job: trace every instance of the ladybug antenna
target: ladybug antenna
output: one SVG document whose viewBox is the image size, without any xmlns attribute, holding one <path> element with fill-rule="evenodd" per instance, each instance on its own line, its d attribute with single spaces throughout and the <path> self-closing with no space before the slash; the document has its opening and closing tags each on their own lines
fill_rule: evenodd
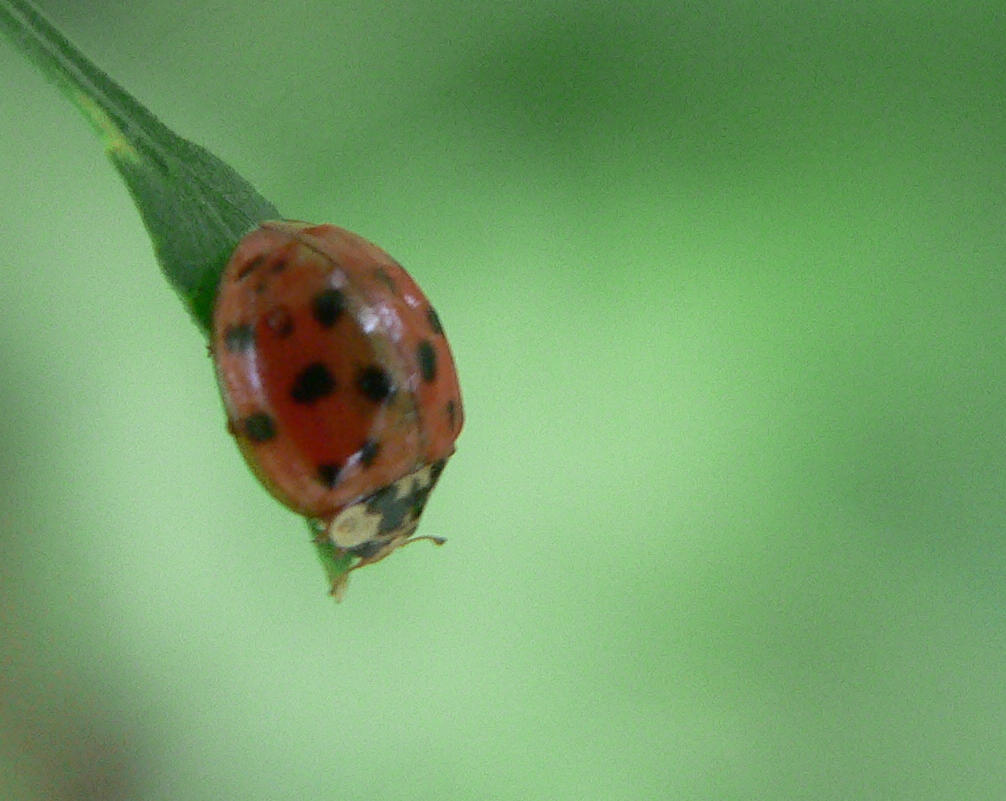
<svg viewBox="0 0 1006 801">
<path fill-rule="evenodd" d="M 360 558 L 358 562 L 336 577 L 331 586 L 330 593 L 337 602 L 343 599 L 348 584 L 350 574 L 357 569 L 381 560 L 397 549 L 421 540 L 429 540 L 439 547 L 446 542 L 446 538 L 429 535 L 422 535 L 422 536 L 406 538 L 396 544 L 391 544 L 372 555 Z"/>
<path fill-rule="evenodd" d="M 445 544 L 446 538 L 430 535 L 424 535 L 416 537 L 412 537 L 402 544 L 406 545 L 423 540 L 427 540 L 432 542 L 438 546 Z"/>
</svg>

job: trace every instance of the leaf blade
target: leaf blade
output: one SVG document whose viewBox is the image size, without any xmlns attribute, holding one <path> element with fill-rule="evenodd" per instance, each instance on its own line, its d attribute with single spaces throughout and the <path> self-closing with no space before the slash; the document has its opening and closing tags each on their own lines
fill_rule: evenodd
<svg viewBox="0 0 1006 801">
<path fill-rule="evenodd" d="M 229 166 L 198 145 L 179 137 L 68 41 L 26 0 L 0 0 L 0 29 L 70 98 L 103 138 L 108 155 L 125 182 L 139 210 L 164 273 L 204 333 L 208 333 L 212 324 L 212 308 L 220 273 L 238 241 L 262 221 L 281 217 L 277 209 Z"/>
</svg>

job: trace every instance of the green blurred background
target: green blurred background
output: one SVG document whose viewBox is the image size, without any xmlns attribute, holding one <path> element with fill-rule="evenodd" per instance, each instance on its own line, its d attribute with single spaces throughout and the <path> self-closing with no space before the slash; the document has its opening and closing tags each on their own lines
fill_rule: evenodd
<svg viewBox="0 0 1006 801">
<path fill-rule="evenodd" d="M 231 163 L 289 216 L 350 227 L 385 247 L 411 270 L 437 305 L 456 352 L 469 419 L 423 527 L 451 540 L 442 550 L 418 545 L 355 575 L 343 605 L 332 603 L 302 523 L 257 487 L 228 437 L 205 346 L 157 269 L 136 211 L 88 126 L 7 42 L 0 42 L 0 299 L 0 797 L 15 799 L 515 799 L 1000 799 L 1006 797 L 1006 103 L 1006 19 L 1000 3 L 653 3 L 301 2 L 43 0 L 39 6 L 87 53 L 177 130 Z"/>
</svg>

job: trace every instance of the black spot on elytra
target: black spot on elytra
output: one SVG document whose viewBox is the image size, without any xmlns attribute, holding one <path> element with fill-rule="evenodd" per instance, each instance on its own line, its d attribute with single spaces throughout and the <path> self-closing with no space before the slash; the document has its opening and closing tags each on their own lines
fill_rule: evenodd
<svg viewBox="0 0 1006 801">
<path fill-rule="evenodd" d="M 439 317 L 433 307 L 429 306 L 427 309 L 427 317 L 430 327 L 434 334 L 439 335 L 443 335 L 443 329 Z"/>
<path fill-rule="evenodd" d="M 363 466 L 368 467 L 374 462 L 377 457 L 379 450 L 379 445 L 375 440 L 369 439 L 364 442 L 359 451 L 359 455 L 360 461 Z"/>
<path fill-rule="evenodd" d="M 376 365 L 370 365 L 360 370 L 357 376 L 356 386 L 365 397 L 376 403 L 384 401 L 392 392 L 392 385 L 390 377 L 384 369 Z"/>
<path fill-rule="evenodd" d="M 417 357 L 422 377 L 426 382 L 432 382 L 436 376 L 436 353 L 431 343 L 424 339 L 419 345 L 417 349 Z"/>
<path fill-rule="evenodd" d="M 337 322 L 345 307 L 345 299 L 343 294 L 339 289 L 330 288 L 316 294 L 312 302 L 312 312 L 316 321 L 324 328 L 330 328 Z"/>
<path fill-rule="evenodd" d="M 384 267 L 377 267 L 374 271 L 375 276 L 394 294 L 397 294 L 397 288 L 393 280 L 390 275 Z"/>
<path fill-rule="evenodd" d="M 224 336 L 224 344 L 228 351 L 233 352 L 241 352 L 249 349 L 254 346 L 254 332 L 252 326 L 246 324 L 230 325 L 225 329 Z"/>
<path fill-rule="evenodd" d="M 334 488 L 338 481 L 341 470 L 341 466 L 334 463 L 326 463 L 318 466 L 317 473 L 317 477 L 321 484 L 329 488 Z"/>
<path fill-rule="evenodd" d="M 297 403 L 306 404 L 311 404 L 331 394 L 335 389 L 336 384 L 335 379 L 325 365 L 320 362 L 314 362 L 306 367 L 296 376 L 290 391 L 291 398 Z"/>
<path fill-rule="evenodd" d="M 457 405 L 454 399 L 448 399 L 446 406 L 446 412 L 451 430 L 455 429 L 457 422 Z"/>
<path fill-rule="evenodd" d="M 273 263 L 270 269 L 272 273 L 279 273 L 285 270 L 287 266 L 287 263 L 285 259 L 280 259 Z"/>
<path fill-rule="evenodd" d="M 237 280 L 242 280 L 244 279 L 258 268 L 263 263 L 265 259 L 264 255 L 258 255 L 241 267 L 237 274 Z"/>
<path fill-rule="evenodd" d="M 292 334 L 294 330 L 294 323 L 293 318 L 289 310 L 284 306 L 277 306 L 270 310 L 265 317 L 265 321 L 267 326 L 277 337 L 284 338 Z"/>
<path fill-rule="evenodd" d="M 276 429 L 275 424 L 271 417 L 265 413 L 256 413 L 245 418 L 241 424 L 241 429 L 244 433 L 252 442 L 259 443 L 267 442 L 276 436 Z"/>
</svg>

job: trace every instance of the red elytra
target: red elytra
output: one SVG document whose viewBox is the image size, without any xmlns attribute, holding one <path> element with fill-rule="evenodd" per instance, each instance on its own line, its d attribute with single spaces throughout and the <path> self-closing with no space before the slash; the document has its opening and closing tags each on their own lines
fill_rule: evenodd
<svg viewBox="0 0 1006 801">
<path fill-rule="evenodd" d="M 266 222 L 242 239 L 224 270 L 214 311 L 212 351 L 230 429 L 251 469 L 276 498 L 300 514 L 321 520 L 332 543 L 372 563 L 411 538 L 426 500 L 453 448 L 464 418 L 453 358 L 434 309 L 411 277 L 383 250 L 355 234 L 335 226 L 289 221 Z"/>
</svg>

